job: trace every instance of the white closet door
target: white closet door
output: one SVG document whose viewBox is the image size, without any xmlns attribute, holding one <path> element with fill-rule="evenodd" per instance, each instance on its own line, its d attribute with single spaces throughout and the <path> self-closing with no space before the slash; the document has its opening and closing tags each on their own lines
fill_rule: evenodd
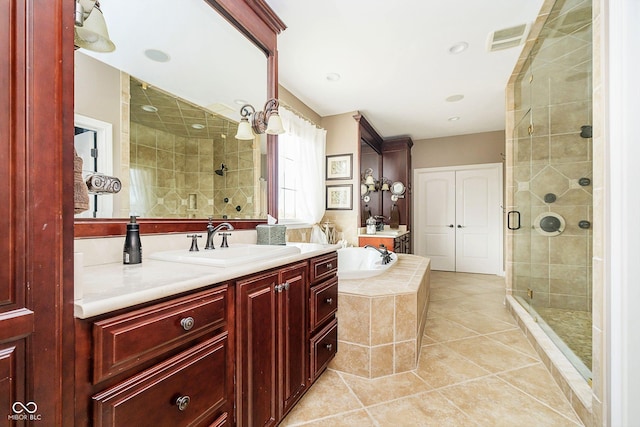
<svg viewBox="0 0 640 427">
<path fill-rule="evenodd" d="M 495 274 L 501 273 L 502 250 L 501 169 L 501 165 L 496 165 L 478 165 L 474 167 L 440 168 L 416 170 L 414 191 L 416 195 L 414 209 L 415 226 L 413 231 L 415 254 L 430 258 L 432 270 Z"/>
<path fill-rule="evenodd" d="M 431 268 L 435 270 L 448 271 L 455 271 L 456 267 L 455 238 L 456 231 L 454 227 L 455 217 L 455 172 L 450 170 L 445 172 L 435 172 L 420 174 L 418 182 L 417 209 L 415 233 L 416 254 L 427 257 L 431 259 Z"/>
<path fill-rule="evenodd" d="M 498 270 L 500 247 L 500 220 L 502 213 L 500 205 L 499 178 L 497 169 L 473 169 L 456 171 L 456 271 L 460 272 L 496 274 Z"/>
</svg>

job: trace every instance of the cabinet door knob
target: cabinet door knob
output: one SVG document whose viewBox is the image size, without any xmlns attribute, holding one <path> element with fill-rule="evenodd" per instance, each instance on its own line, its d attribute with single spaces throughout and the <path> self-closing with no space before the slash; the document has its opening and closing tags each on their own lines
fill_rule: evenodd
<svg viewBox="0 0 640 427">
<path fill-rule="evenodd" d="M 332 305 L 333 301 L 333 299 L 331 298 L 327 298 L 325 299 L 325 303 L 326 303 L 330 305 Z"/>
<path fill-rule="evenodd" d="M 448 227 L 450 228 L 454 228 L 454 225 L 453 224 L 449 224 Z"/>
<path fill-rule="evenodd" d="M 329 343 L 325 345 L 325 347 L 328 351 L 332 351 L 333 345 L 330 343 Z"/>
<path fill-rule="evenodd" d="M 461 225 L 457 225 L 457 228 L 463 228 L 463 226 Z"/>
<path fill-rule="evenodd" d="M 188 331 L 194 326 L 195 322 L 193 318 L 191 317 L 188 317 L 181 319 L 180 323 L 182 327 L 185 331 Z"/>
<path fill-rule="evenodd" d="M 190 402 L 190 397 L 188 396 L 181 396 L 176 399 L 176 404 L 179 410 L 182 411 L 186 410 Z"/>
<path fill-rule="evenodd" d="M 290 285 L 288 282 L 286 282 L 282 285 L 285 291 L 287 291 L 289 289 Z"/>
</svg>

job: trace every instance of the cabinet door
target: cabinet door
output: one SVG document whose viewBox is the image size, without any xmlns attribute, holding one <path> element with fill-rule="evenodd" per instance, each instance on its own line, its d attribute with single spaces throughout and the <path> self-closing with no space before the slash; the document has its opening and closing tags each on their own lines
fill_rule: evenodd
<svg viewBox="0 0 640 427">
<path fill-rule="evenodd" d="M 239 397 L 237 401 L 237 420 L 239 426 L 271 426 L 277 424 L 277 378 L 276 374 L 277 364 L 276 339 L 277 304 L 275 287 L 279 281 L 278 271 L 236 282 L 237 304 L 236 322 L 237 328 L 237 358 L 236 365 Z"/>
<path fill-rule="evenodd" d="M 282 271 L 280 277 L 280 286 L 285 285 L 278 294 L 279 304 L 279 346 L 280 378 L 282 378 L 281 391 L 279 400 L 282 404 L 281 415 L 287 412 L 305 390 L 308 384 L 308 341 L 307 312 L 306 308 L 308 297 L 307 268 L 306 263 L 296 265 Z"/>
</svg>

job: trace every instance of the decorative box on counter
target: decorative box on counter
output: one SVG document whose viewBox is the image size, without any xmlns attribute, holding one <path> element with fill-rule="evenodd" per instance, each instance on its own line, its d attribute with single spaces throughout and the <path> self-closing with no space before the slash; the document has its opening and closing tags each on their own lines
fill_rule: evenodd
<svg viewBox="0 0 640 427">
<path fill-rule="evenodd" d="M 261 224 L 256 226 L 257 234 L 257 245 L 285 245 L 286 243 L 285 235 L 286 235 L 286 225 L 275 225 Z"/>
</svg>

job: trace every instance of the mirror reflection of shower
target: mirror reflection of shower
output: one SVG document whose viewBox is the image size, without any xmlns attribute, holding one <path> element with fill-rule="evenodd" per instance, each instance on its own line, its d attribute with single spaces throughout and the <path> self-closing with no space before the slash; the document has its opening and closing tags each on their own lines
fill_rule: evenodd
<svg viewBox="0 0 640 427">
<path fill-rule="evenodd" d="M 215 173 L 220 176 L 224 176 L 224 172 L 225 172 L 229 169 L 224 165 L 226 164 L 222 163 L 220 169 L 215 170 Z"/>
</svg>

